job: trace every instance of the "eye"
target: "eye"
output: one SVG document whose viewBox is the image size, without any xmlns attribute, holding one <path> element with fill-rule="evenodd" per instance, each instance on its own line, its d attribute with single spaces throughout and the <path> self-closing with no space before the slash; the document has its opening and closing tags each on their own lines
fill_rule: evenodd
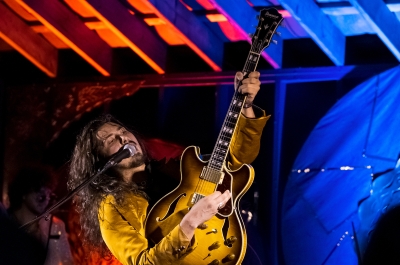
<svg viewBox="0 0 400 265">
<path fill-rule="evenodd" d="M 109 137 L 106 142 L 108 146 L 109 145 L 112 144 L 115 140 L 115 138 L 113 137 Z"/>
</svg>

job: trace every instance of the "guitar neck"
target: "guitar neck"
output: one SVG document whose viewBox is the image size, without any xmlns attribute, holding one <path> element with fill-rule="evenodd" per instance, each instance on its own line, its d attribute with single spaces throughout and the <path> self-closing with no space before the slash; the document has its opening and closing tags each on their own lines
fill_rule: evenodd
<svg viewBox="0 0 400 265">
<path fill-rule="evenodd" d="M 245 102 L 247 96 L 237 91 L 235 91 L 226 115 L 215 146 L 209 161 L 208 167 L 214 170 L 218 171 L 222 171 L 223 166 L 226 160 L 233 134 L 237 126 L 241 111 Z M 242 73 L 244 74 L 244 78 L 246 78 L 250 72 L 255 71 L 260 57 L 259 53 L 254 52 L 255 48 L 253 44 L 249 53 L 244 67 Z M 242 82 L 237 86 L 239 87 Z"/>
<path fill-rule="evenodd" d="M 208 164 L 207 168 L 214 172 L 222 171 L 230 146 L 233 134 L 237 126 L 241 111 L 246 100 L 247 95 L 235 91 L 226 116 L 225 118 L 215 146 Z M 260 10 L 259 21 L 255 33 L 252 37 L 252 45 L 242 72 L 245 78 L 248 76 L 250 72 L 255 71 L 262 51 L 264 48 L 268 47 L 271 41 L 272 37 L 275 33 L 276 29 L 283 19 L 282 15 L 274 8 Z M 215 177 L 215 181 L 219 181 L 219 177 Z M 241 84 L 241 81 L 238 85 L 238 88 Z"/>
</svg>

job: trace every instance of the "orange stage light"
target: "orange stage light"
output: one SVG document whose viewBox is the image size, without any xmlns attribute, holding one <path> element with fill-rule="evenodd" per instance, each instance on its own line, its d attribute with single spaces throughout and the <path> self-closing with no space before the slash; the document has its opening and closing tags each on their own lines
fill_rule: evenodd
<svg viewBox="0 0 400 265">
<path fill-rule="evenodd" d="M 227 21 L 227 18 L 222 14 L 207 14 L 206 16 L 210 22 L 222 22 Z"/>
<path fill-rule="evenodd" d="M 140 49 L 131 41 L 123 34 L 111 23 L 99 12 L 90 5 L 90 4 L 83 0 L 79 1 L 88 9 L 92 11 L 99 20 L 103 22 L 106 27 L 108 28 L 118 37 L 129 47 L 138 55 L 151 67 L 158 73 L 160 74 L 164 74 L 165 72 L 162 68 Z"/>
<path fill-rule="evenodd" d="M 222 69 L 199 48 L 187 37 L 175 27 L 175 25 L 168 20 L 162 13 L 158 11 L 156 7 L 155 7 L 149 2 L 145 0 L 140 1 L 128 0 L 129 3 L 136 8 L 137 8 L 138 5 L 147 7 L 147 12 L 149 8 L 152 8 L 152 13 L 156 15 L 159 18 L 166 22 L 166 25 L 170 25 L 169 26 L 174 28 L 176 33 L 176 37 L 174 38 L 178 38 L 181 40 L 187 45 L 198 55 L 215 71 L 222 71 Z M 138 3 L 141 2 L 140 4 Z"/>
</svg>

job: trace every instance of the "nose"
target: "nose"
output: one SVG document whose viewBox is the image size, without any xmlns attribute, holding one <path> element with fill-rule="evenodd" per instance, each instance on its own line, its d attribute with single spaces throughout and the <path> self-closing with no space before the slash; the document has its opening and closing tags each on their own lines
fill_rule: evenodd
<svg viewBox="0 0 400 265">
<path fill-rule="evenodd" d="M 116 136 L 119 141 L 121 144 L 125 144 L 129 142 L 129 138 L 127 136 L 120 134 L 119 134 Z"/>
</svg>

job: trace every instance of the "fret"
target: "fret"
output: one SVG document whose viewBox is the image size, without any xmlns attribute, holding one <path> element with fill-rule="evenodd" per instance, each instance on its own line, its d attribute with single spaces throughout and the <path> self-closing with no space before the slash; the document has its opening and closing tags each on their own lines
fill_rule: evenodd
<svg viewBox="0 0 400 265">
<path fill-rule="evenodd" d="M 218 145 L 218 147 L 221 147 L 218 149 L 222 150 L 224 148 L 222 146 Z M 225 151 L 223 153 L 225 154 L 227 150 L 227 148 L 225 148 Z M 221 152 L 221 151 L 220 150 L 220 152 Z"/>
<path fill-rule="evenodd" d="M 215 155 L 214 156 L 213 154 L 212 159 L 216 160 L 221 161 L 225 158 L 225 156 Z"/>
<path fill-rule="evenodd" d="M 239 114 L 238 112 L 234 112 L 232 111 L 228 113 L 228 116 L 232 117 L 237 118 Z"/>
<path fill-rule="evenodd" d="M 222 156 L 222 157 L 225 157 L 226 152 L 223 153 L 218 153 L 218 155 Z M 213 157 L 213 155 L 211 157 Z M 216 153 L 217 154 L 217 153 Z"/>
<path fill-rule="evenodd" d="M 225 154 L 220 154 L 220 155 L 216 157 L 212 157 L 211 160 L 218 160 L 219 162 L 223 162 L 223 161 L 225 158 Z"/>
<path fill-rule="evenodd" d="M 215 151 L 218 152 L 226 153 L 226 149 L 218 148 L 216 148 Z"/>
<path fill-rule="evenodd" d="M 219 156 L 215 155 L 214 154 L 213 159 L 219 160 L 218 161 L 222 162 L 224 158 L 224 156 Z"/>
<path fill-rule="evenodd" d="M 224 141 L 220 139 L 218 143 L 218 144 L 226 146 L 229 144 L 227 141 Z"/>
<path fill-rule="evenodd" d="M 233 132 L 233 128 L 232 127 L 224 126 L 223 128 L 223 132 L 226 133 L 232 134 Z"/>
<path fill-rule="evenodd" d="M 232 122 L 228 121 L 226 122 L 227 126 L 234 128 L 236 124 L 236 121 Z"/>
<path fill-rule="evenodd" d="M 222 163 L 221 162 L 215 161 L 214 160 L 210 162 L 212 165 L 217 165 L 215 166 L 221 167 L 222 165 Z"/>
<path fill-rule="evenodd" d="M 224 158 L 226 153 L 217 153 L 220 157 Z"/>
<path fill-rule="evenodd" d="M 227 136 L 222 136 L 220 137 L 222 141 L 226 142 L 230 142 L 229 141 L 231 137 Z"/>
<path fill-rule="evenodd" d="M 223 161 L 214 160 L 213 159 L 212 164 L 217 166 L 219 167 L 222 166 Z"/>
<path fill-rule="evenodd" d="M 222 158 L 223 160 L 224 156 L 218 155 L 216 154 L 212 156 L 213 158 L 220 159 Z"/>
</svg>

